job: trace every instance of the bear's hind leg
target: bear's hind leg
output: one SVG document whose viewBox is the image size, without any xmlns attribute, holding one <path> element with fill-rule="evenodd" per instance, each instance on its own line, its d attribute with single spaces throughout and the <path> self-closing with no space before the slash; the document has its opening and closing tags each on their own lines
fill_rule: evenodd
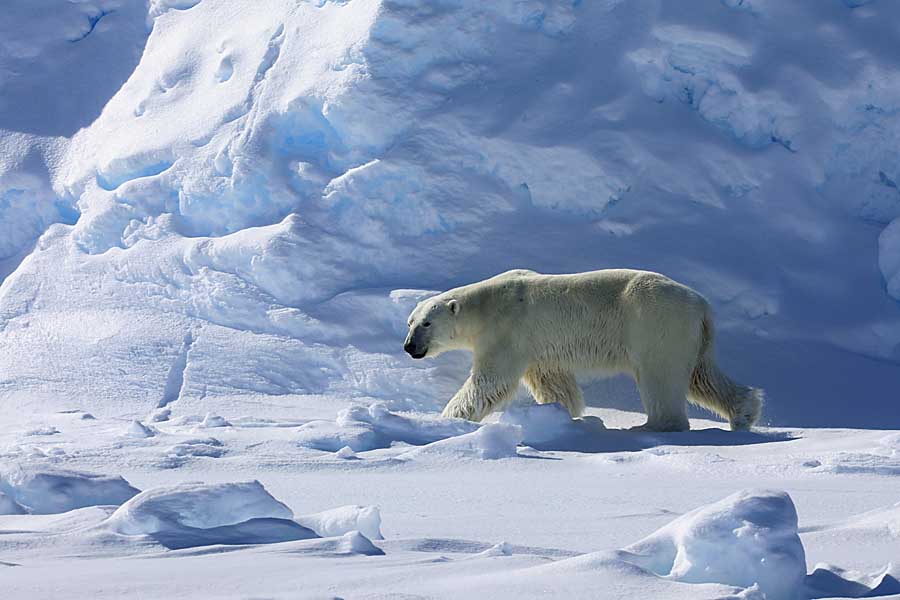
<svg viewBox="0 0 900 600">
<path fill-rule="evenodd" d="M 558 403 L 567 409 L 573 418 L 579 417 L 583 414 L 585 405 L 582 393 L 572 373 L 562 369 L 532 365 L 525 371 L 524 380 L 526 385 L 538 404 Z"/>
<path fill-rule="evenodd" d="M 651 372 L 637 375 L 638 387 L 641 399 L 647 415 L 647 423 L 640 428 L 656 431 L 688 431 L 690 427 L 686 412 L 688 381 L 688 377 L 673 373 Z"/>
</svg>

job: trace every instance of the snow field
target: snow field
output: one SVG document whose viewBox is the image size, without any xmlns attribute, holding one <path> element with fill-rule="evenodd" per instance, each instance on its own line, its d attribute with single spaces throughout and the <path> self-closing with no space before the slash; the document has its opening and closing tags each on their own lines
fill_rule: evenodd
<svg viewBox="0 0 900 600">
<path fill-rule="evenodd" d="M 387 512 L 371 506 L 351 505 L 298 516 L 257 481 L 234 482 L 232 470 L 260 470 L 281 489 L 283 468 L 298 473 L 292 488 L 337 465 L 389 479 L 388 487 L 410 484 L 413 474 L 435 474 L 464 465 L 501 465 L 491 475 L 512 481 L 532 464 L 584 460 L 604 487 L 620 485 L 624 477 L 670 478 L 676 472 L 727 472 L 741 481 L 790 468 L 794 478 L 886 477 L 882 471 L 844 475 L 820 468 L 830 456 L 861 455 L 863 448 L 891 448 L 896 435 L 876 432 L 848 437 L 811 430 L 762 431 L 730 444 L 726 438 L 734 434 L 695 423 L 694 440 L 679 434 L 648 434 L 620 429 L 631 417 L 616 410 L 574 421 L 558 406 L 514 406 L 497 420 L 480 426 L 421 414 L 396 412 L 379 403 L 345 408 L 332 423 L 340 437 L 365 422 L 382 442 L 354 452 L 355 461 L 337 457 L 332 451 L 303 446 L 308 425 L 274 418 L 221 417 L 231 425 L 215 428 L 222 439 L 190 437 L 208 415 L 180 415 L 154 424 L 159 430 L 151 438 L 127 436 L 133 424 L 118 425 L 118 436 L 92 434 L 101 445 L 92 450 L 81 445 L 78 457 L 43 445 L 20 446 L 19 468 L 2 472 L 0 560 L 15 564 L 37 564 L 74 545 L 91 563 L 108 557 L 171 551 L 181 560 L 206 558 L 201 567 L 221 569 L 236 551 L 258 567 L 285 556 L 331 559 L 354 556 L 378 560 L 393 583 L 382 590 L 421 590 L 425 595 L 442 597 L 474 588 L 486 593 L 498 588 L 530 598 L 529 585 L 570 592 L 580 598 L 589 590 L 642 590 L 660 597 L 719 598 L 871 597 L 897 593 L 895 567 L 882 562 L 880 567 L 848 568 L 840 564 L 859 564 L 833 549 L 833 558 L 805 564 L 805 542 L 859 535 L 882 558 L 897 544 L 896 505 L 812 526 L 798 527 L 796 506 L 786 492 L 746 489 L 681 514 L 665 512 L 655 516 L 655 531 L 616 548 L 594 539 L 588 551 L 525 545 L 508 536 L 505 541 L 470 541 L 429 535 L 427 523 L 415 536 L 386 535 L 382 528 L 408 527 L 397 503 Z M 143 457 L 181 447 L 222 448 L 224 453 L 184 455 L 179 463 L 156 462 L 153 480 L 173 482 L 150 485 L 142 493 L 122 478 L 40 466 L 43 461 L 142 464 L 141 479 L 152 473 Z M 110 427 L 105 419 L 83 419 L 81 410 L 53 416 L 60 450 L 75 438 Z M 320 575 L 309 580 L 313 590 L 333 576 L 347 582 L 347 590 L 373 589 L 370 576 L 329 563 Z M 234 461 L 219 473 L 220 483 L 186 483 L 193 474 L 217 472 L 220 460 Z M 432 586 L 418 589 L 412 582 L 425 564 L 433 571 Z M 489 507 L 483 500 L 468 512 L 477 524 Z M 49 500 L 52 489 L 53 503 L 27 503 L 37 494 Z M 290 465 L 271 461 L 284 456 L 294 448 Z M 134 572 L 133 586 L 154 570 Z M 548 469 L 533 484 L 547 486 Z M 345 483 L 340 486 L 346 499 L 353 491 Z M 290 496 L 302 500 L 313 488 Z M 616 447 L 629 436 L 635 437 L 628 446 Z M 28 574 L 22 581 L 41 588 Z M 600 441 L 587 443 L 588 432 Z M 589 511 L 577 519 L 591 521 Z"/>
<path fill-rule="evenodd" d="M 140 492 L 120 477 L 106 477 L 89 473 L 21 468 L 15 472 L 3 474 L 0 507 L 3 515 L 37 515 L 78 513 L 84 507 L 108 507 L 114 511 L 97 513 L 102 520 L 86 528 L 82 522 L 75 529 L 96 537 L 101 531 L 141 540 L 150 539 L 171 550 L 216 544 L 257 544 L 316 538 L 337 538 L 335 551 L 350 553 L 376 553 L 368 539 L 382 539 L 379 510 L 374 507 L 348 506 L 295 518 L 290 509 L 272 497 L 258 481 L 213 484 L 189 483 L 156 487 Z M 67 522 L 67 517 L 63 516 L 54 525 Z M 72 528 L 63 526 L 62 530 L 72 534 Z"/>
<path fill-rule="evenodd" d="M 281 553 L 312 556 L 404 556 L 405 562 L 387 567 L 403 575 L 423 559 L 403 555 L 443 553 L 442 562 L 454 563 L 454 553 L 468 560 L 482 561 L 531 556 L 527 564 L 514 567 L 520 575 L 498 573 L 497 584 L 512 576 L 566 589 L 563 581 L 590 573 L 609 584 L 609 579 L 637 580 L 640 588 L 659 588 L 660 592 L 678 598 L 687 589 L 663 581 L 697 584 L 683 597 L 712 597 L 731 589 L 729 597 L 778 599 L 803 597 L 818 598 L 839 594 L 843 597 L 877 597 L 900 592 L 894 567 L 890 565 L 870 575 L 822 563 L 806 576 L 803 544 L 798 535 L 796 511 L 790 497 L 785 492 L 745 490 L 682 515 L 645 538 L 618 551 L 604 551 L 572 556 L 503 542 L 491 545 L 425 539 L 398 544 L 387 540 L 377 545 L 372 540 L 383 540 L 379 511 L 373 507 L 348 506 L 295 518 L 289 508 L 271 496 L 258 481 L 240 483 L 182 484 L 157 487 L 138 493 L 116 508 L 92 513 L 78 508 L 52 521 L 27 521 L 45 517 L 21 515 L 19 511 L 9 511 L 10 517 L 0 517 L 0 529 L 7 539 L 23 535 L 14 528 L 30 526 L 43 533 L 46 545 L 61 535 L 88 549 L 93 538 L 109 546 L 111 533 L 119 545 L 133 539 L 132 549 L 120 548 L 119 555 L 144 554 L 154 546 L 144 546 L 147 539 L 175 552 L 210 545 L 243 546 L 250 549 L 270 546 L 275 556 Z M 112 504 L 113 496 L 86 496 L 83 486 L 70 486 L 70 505 Z M 82 482 L 94 482 L 124 480 L 80 473 Z M 863 515 L 856 522 L 872 521 L 872 515 Z M 532 557 L 542 555 L 549 557 L 535 563 Z"/>
</svg>

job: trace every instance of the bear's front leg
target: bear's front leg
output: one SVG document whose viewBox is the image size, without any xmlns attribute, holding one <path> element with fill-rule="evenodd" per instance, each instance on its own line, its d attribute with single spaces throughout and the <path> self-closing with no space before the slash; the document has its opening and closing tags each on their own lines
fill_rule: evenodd
<svg viewBox="0 0 900 600">
<path fill-rule="evenodd" d="M 459 418 L 479 422 L 492 412 L 500 408 L 512 399 L 518 385 L 518 378 L 514 381 L 489 375 L 480 375 L 472 373 L 461 388 L 448 403 L 442 413 L 442 417 Z"/>
<path fill-rule="evenodd" d="M 527 363 L 516 351 L 508 339 L 502 338 L 489 345 L 475 349 L 472 372 L 464 384 L 445 407 L 442 416 L 460 418 L 478 422 L 492 412 L 501 408 L 512 399 L 524 374 Z"/>
</svg>

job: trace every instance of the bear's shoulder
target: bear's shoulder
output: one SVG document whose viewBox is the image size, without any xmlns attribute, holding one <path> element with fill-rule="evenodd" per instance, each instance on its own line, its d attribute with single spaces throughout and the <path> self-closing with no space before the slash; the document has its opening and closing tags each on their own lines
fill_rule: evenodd
<svg viewBox="0 0 900 600">
<path fill-rule="evenodd" d="M 499 274 L 491 278 L 495 280 L 504 279 L 509 279 L 527 277 L 540 275 L 541 274 L 533 270 L 525 269 L 513 269 Z"/>
</svg>

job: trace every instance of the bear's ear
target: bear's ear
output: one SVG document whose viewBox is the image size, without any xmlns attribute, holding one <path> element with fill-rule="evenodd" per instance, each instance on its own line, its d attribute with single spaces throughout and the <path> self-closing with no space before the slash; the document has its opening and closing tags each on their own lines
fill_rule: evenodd
<svg viewBox="0 0 900 600">
<path fill-rule="evenodd" d="M 447 304 L 449 310 L 450 310 L 451 314 L 455 315 L 459 313 L 460 307 L 458 301 L 455 299 L 450 299 Z"/>
</svg>

